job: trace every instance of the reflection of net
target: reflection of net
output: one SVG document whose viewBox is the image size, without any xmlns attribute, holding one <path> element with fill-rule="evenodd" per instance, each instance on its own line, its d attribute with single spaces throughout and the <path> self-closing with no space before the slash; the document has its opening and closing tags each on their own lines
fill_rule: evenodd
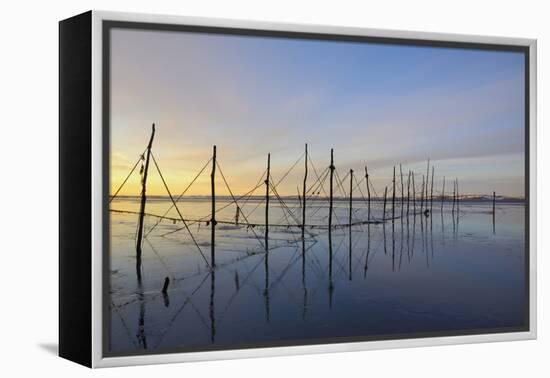
<svg viewBox="0 0 550 378">
<path fill-rule="evenodd" d="M 195 313 L 200 320 L 200 327 L 205 327 L 205 331 L 210 329 L 209 310 L 197 296 L 201 298 L 208 294 L 208 285 L 213 275 L 235 275 L 235 287 L 233 291 L 216 299 L 215 326 L 219 329 L 225 324 L 229 314 L 238 301 L 239 296 L 244 288 L 257 292 L 258 298 L 285 298 L 286 303 L 307 314 L 307 305 L 319 297 L 323 298 L 327 295 L 328 281 L 333 282 L 332 290 L 338 292 L 338 286 L 351 279 L 367 277 L 369 268 L 375 263 L 375 257 L 381 254 L 391 260 L 392 270 L 399 271 L 404 261 L 410 263 L 415 254 L 415 241 L 419 258 L 425 255 L 427 265 L 433 258 L 433 239 L 430 222 L 420 217 L 415 221 L 411 219 L 408 225 L 406 219 L 394 222 L 394 227 L 381 224 L 366 226 L 364 232 L 348 232 L 347 228 L 333 235 L 333 246 L 329 247 L 326 237 L 310 238 L 305 244 L 305 250 L 299 242 L 287 248 L 284 255 L 287 262 L 274 267 L 266 266 L 267 253 L 260 253 L 245 255 L 219 264 L 215 271 L 206 271 L 184 277 L 177 277 L 174 281 L 181 282 L 191 280 L 196 276 L 198 284 L 187 285 L 188 289 L 177 288 L 170 292 L 170 306 L 173 306 L 169 317 L 163 318 L 163 324 L 151 324 L 151 330 L 146 330 L 150 348 L 161 347 L 167 335 L 178 321 L 185 308 L 189 312 Z M 114 316 L 123 318 L 127 316 L 123 309 L 132 303 L 136 306 L 142 302 L 152 307 L 163 295 L 157 290 L 146 292 L 141 296 L 134 295 L 131 302 L 118 299 L 112 304 Z M 301 271 L 304 272 L 304 286 L 307 291 L 307 300 L 303 300 L 301 291 L 296 291 L 295 285 L 289 286 L 289 277 Z M 127 324 L 130 328 L 128 334 L 130 345 L 138 345 L 136 349 L 144 348 L 132 327 Z M 332 261 L 320 260 L 318 256 L 328 256 L 329 248 L 332 249 Z M 268 269 L 270 279 L 266 285 L 262 285 L 263 277 Z M 173 275 L 168 264 L 162 263 L 168 275 Z M 333 264 L 332 277 L 329 276 L 329 264 Z M 154 253 L 161 262 L 161 255 L 158 251 Z M 153 245 L 148 242 L 148 247 L 153 250 Z M 315 247 L 315 253 L 308 253 Z M 224 282 L 231 282 L 226 278 Z"/>
<path fill-rule="evenodd" d="M 156 157 L 151 153 L 152 160 L 170 200 L 169 206 L 162 215 L 147 213 L 142 214 L 155 221 L 146 233 L 144 240 L 173 282 L 183 282 L 197 278 L 202 279 L 195 288 L 170 300 L 164 299 L 165 306 L 178 306 L 154 344 L 146 342 L 145 317 L 145 303 L 160 297 L 159 290 L 147 292 L 143 289 L 124 302 L 118 297 L 111 305 L 127 331 L 131 344 L 138 349 L 153 345 L 160 346 L 185 307 L 190 306 L 210 332 L 212 342 L 216 336 L 216 328 L 222 322 L 238 297 L 242 287 L 252 286 L 264 300 L 267 322 L 270 317 L 270 309 L 273 292 L 285 293 L 289 302 L 301 306 L 306 317 L 306 295 L 309 301 L 327 286 L 331 305 L 336 282 L 343 279 L 352 280 L 358 269 L 362 268 L 364 278 L 378 250 L 391 257 L 391 271 L 401 270 L 404 251 L 410 264 L 414 254 L 415 240 L 420 239 L 428 266 L 433 252 L 432 217 L 422 215 L 414 204 L 419 198 L 432 208 L 434 171 L 432 166 L 430 195 L 428 189 L 427 179 L 421 194 L 410 187 L 415 173 L 408 172 L 406 186 L 400 166 L 398 178 L 394 175 L 390 184 L 389 209 L 396 216 L 387 217 L 388 211 L 382 214 L 382 203 L 367 173 L 359 179 L 351 171 L 342 177 L 338 170 L 334 169 L 335 193 L 327 193 L 326 187 L 331 167 L 319 171 L 307 153 L 302 154 L 276 182 L 267 179 L 269 170 L 264 171 L 254 186 L 243 195 L 235 196 L 219 162 L 214 163 L 230 196 L 230 202 L 216 208 L 214 213 L 220 216 L 225 209 L 234 206 L 233 216 L 215 220 L 218 232 L 229 239 L 233 250 L 224 247 L 224 242 L 218 242 L 220 262 L 213 268 L 202 249 L 208 243 L 201 240 L 201 224 L 204 231 L 209 231 L 214 217 L 212 213 L 195 217 L 184 217 L 178 205 L 180 201 L 212 162 L 213 157 L 206 162 L 179 196 L 174 198 Z M 164 220 L 171 222 L 173 227 L 168 232 L 164 226 L 158 236 L 172 236 L 174 243 L 183 243 L 187 237 L 209 269 L 177 278 L 149 238 Z M 314 173 L 314 179 L 306 187 L 305 193 L 298 192 L 298 200 L 280 195 L 278 187 L 304 158 L 306 164 Z M 265 208 L 266 198 L 258 198 L 255 192 L 265 186 L 268 194 L 274 201 L 273 208 L 280 212 L 277 221 L 268 226 L 273 230 L 268 247 L 258 232 L 266 232 L 266 223 L 251 221 L 261 207 Z M 216 275 L 226 274 L 235 270 L 235 291 L 216 312 L 214 291 Z M 130 332 L 121 309 L 140 302 L 140 320 L 138 332 Z M 302 261 L 303 302 L 298 298 L 294 288 L 288 288 L 285 278 Z M 200 304 L 194 302 L 193 297 L 203 288 L 209 277 L 211 282 L 210 300 L 208 314 L 202 313 Z M 290 255 L 286 263 L 274 269 L 270 264 L 270 255 L 278 249 Z M 329 227 L 326 218 L 328 197 L 336 196 L 333 212 L 335 224 Z M 109 202 L 113 201 L 141 161 L 141 156 Z M 457 234 L 460 212 L 458 208 L 453 213 L 453 236 Z M 114 213 L 136 215 L 140 213 L 127 210 L 109 209 Z M 263 281 L 252 278 L 263 264 Z M 313 273 L 313 289 L 306 281 L 306 271 Z M 226 257 L 231 253 L 239 252 L 240 256 L 233 258 Z M 300 237 L 303 223 L 307 237 Z M 302 220 L 303 203 L 307 203 L 305 215 Z M 173 208 L 178 217 L 167 216 Z M 322 261 L 318 255 L 329 256 L 328 261 Z M 245 230 L 252 237 L 239 237 Z M 308 253 L 315 245 L 318 250 Z M 361 242 L 367 244 L 360 249 Z M 248 261 L 254 264 L 250 269 Z M 417 238 L 417 230 L 422 233 Z M 171 290 L 161 295 L 167 296 Z M 390 222 L 391 230 L 386 229 Z M 191 229 L 196 224 L 197 230 Z"/>
</svg>

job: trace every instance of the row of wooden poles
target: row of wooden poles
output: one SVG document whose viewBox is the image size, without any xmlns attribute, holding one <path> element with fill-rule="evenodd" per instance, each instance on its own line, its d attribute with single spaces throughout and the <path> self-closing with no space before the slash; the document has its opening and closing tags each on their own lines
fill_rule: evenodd
<svg viewBox="0 0 550 378">
<path fill-rule="evenodd" d="M 155 124 L 153 124 L 151 134 L 144 157 L 145 163 L 143 171 L 141 195 L 136 245 L 137 263 L 141 267 L 143 228 L 146 200 L 147 179 L 152 146 L 155 134 Z M 211 178 L 211 218 L 209 222 L 211 227 L 211 269 L 216 265 L 215 258 L 216 200 L 216 188 L 215 183 L 217 159 L 216 146 L 213 147 Z M 431 184 L 430 191 L 428 191 L 429 184 L 430 162 L 428 159 L 426 176 L 423 175 L 420 202 L 420 213 L 426 216 L 432 212 L 433 203 L 434 166 L 431 167 Z M 401 180 L 401 216 L 403 216 L 404 208 L 406 202 L 406 215 L 409 216 L 410 204 L 412 198 L 413 215 L 416 215 L 416 189 L 413 171 L 408 171 L 407 190 L 407 196 L 404 195 L 404 183 L 401 165 L 399 165 Z M 270 154 L 268 152 L 265 185 L 265 222 L 264 247 L 267 253 L 269 244 L 269 215 L 271 168 Z M 305 236 L 306 220 L 306 209 L 308 169 L 308 147 L 305 143 L 305 157 L 303 185 L 301 198 L 302 216 L 301 229 L 302 240 Z M 333 149 L 331 149 L 330 160 L 329 202 L 328 229 L 330 233 L 333 226 L 334 184 L 334 174 L 335 170 Z M 458 179 L 454 179 L 453 184 L 452 210 L 453 216 L 459 213 L 459 202 Z M 354 170 L 350 168 L 349 213 L 349 226 L 352 227 Z M 365 166 L 365 175 L 367 190 L 367 210 L 368 214 L 366 223 L 371 222 L 371 194 L 368 170 Z M 394 165 L 393 169 L 392 192 L 392 215 L 391 220 L 395 220 L 396 186 L 396 170 Z M 384 192 L 382 222 L 386 222 L 388 189 L 386 185 Z M 445 199 L 445 178 L 444 176 L 441 198 L 441 212 Z M 493 191 L 493 217 L 494 219 L 496 195 Z M 238 223 L 238 214 L 240 210 L 236 202 L 237 210 L 236 222 Z M 411 183 L 412 185 L 412 197 L 411 194 Z"/>
</svg>

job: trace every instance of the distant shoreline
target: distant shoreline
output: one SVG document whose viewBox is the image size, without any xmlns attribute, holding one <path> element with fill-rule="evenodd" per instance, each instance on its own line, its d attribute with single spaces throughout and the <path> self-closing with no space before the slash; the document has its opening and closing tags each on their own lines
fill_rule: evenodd
<svg viewBox="0 0 550 378">
<path fill-rule="evenodd" d="M 477 202 L 484 203 L 493 201 L 492 196 L 482 195 L 467 195 L 458 197 L 460 202 Z M 211 201 L 211 195 L 189 195 L 181 198 L 178 202 L 189 201 Z M 515 197 L 497 196 L 496 203 L 524 203 L 526 198 Z M 170 196 L 148 195 L 146 200 L 170 201 Z M 251 200 L 263 200 L 266 196 L 252 196 L 248 197 L 236 194 L 235 197 L 238 201 L 242 197 L 241 202 L 248 198 Z M 116 199 L 137 200 L 140 196 L 118 195 Z M 329 197 L 317 197 L 307 198 L 307 202 L 320 201 L 328 201 Z M 233 201 L 232 196 L 219 195 L 214 198 L 223 201 Z M 297 196 L 280 196 L 284 200 L 297 201 L 302 200 Z M 339 202 L 349 201 L 349 197 L 336 196 L 332 199 Z M 353 202 L 364 202 L 366 198 L 353 196 Z M 372 196 L 370 201 L 377 202 L 384 201 L 383 197 L 376 197 Z M 444 203 L 453 203 L 452 196 L 445 196 Z M 441 203 L 441 196 L 433 196 L 433 202 Z M 401 197 L 396 195 L 395 201 L 401 203 Z M 393 198 L 389 195 L 386 202 L 390 203 Z M 416 197 L 416 202 L 420 202 L 420 198 Z M 407 201 L 406 197 L 404 200 Z"/>
</svg>

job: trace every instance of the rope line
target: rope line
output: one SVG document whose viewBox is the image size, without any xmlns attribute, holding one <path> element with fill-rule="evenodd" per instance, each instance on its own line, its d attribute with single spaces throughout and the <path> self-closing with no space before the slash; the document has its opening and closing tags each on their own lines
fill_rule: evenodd
<svg viewBox="0 0 550 378">
<path fill-rule="evenodd" d="M 196 240 L 183 217 L 169 189 L 160 169 L 156 160 L 152 152 L 151 156 L 163 183 L 166 190 L 179 216 L 184 225 L 188 232 L 191 238 L 207 265 L 212 269 L 212 268 L 205 256 Z"/>
<path fill-rule="evenodd" d="M 236 206 L 240 209 L 239 205 L 227 181 L 219 164 L 216 161 L 216 164 L 218 168 L 224 182 Z M 255 229 L 251 228 L 254 235 L 258 241 L 260 243 L 261 247 L 265 249 L 265 247 L 261 240 L 254 230 Z M 249 226 L 250 226 L 249 222 L 247 218 L 241 210 L 241 212 L 248 227 Z"/>
<path fill-rule="evenodd" d="M 129 178 L 135 170 L 138 165 L 140 161 L 142 161 L 143 156 L 144 152 L 145 154 L 146 148 L 143 153 L 140 156 L 133 167 L 130 172 L 126 177 L 113 196 L 112 195 L 109 201 L 110 204 L 117 196 L 120 191 L 126 183 Z"/>
<path fill-rule="evenodd" d="M 212 158 L 211 157 L 199 172 L 188 185 L 184 190 L 178 197 L 175 202 L 179 202 L 180 200 L 190 188 L 198 178 L 203 172 L 212 160 Z M 170 211 L 174 206 L 173 203 L 165 212 L 161 218 L 151 227 L 145 235 L 146 238 L 158 225 L 162 220 Z"/>
</svg>

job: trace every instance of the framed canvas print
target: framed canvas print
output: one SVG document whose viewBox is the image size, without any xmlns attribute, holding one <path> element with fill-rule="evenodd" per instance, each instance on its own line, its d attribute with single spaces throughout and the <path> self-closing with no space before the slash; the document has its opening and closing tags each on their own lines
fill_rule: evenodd
<svg viewBox="0 0 550 378">
<path fill-rule="evenodd" d="M 60 22 L 60 356 L 94 367 L 510 340 L 536 338 L 536 160 L 536 41 L 525 39 L 267 23 L 91 11 Z"/>
</svg>

